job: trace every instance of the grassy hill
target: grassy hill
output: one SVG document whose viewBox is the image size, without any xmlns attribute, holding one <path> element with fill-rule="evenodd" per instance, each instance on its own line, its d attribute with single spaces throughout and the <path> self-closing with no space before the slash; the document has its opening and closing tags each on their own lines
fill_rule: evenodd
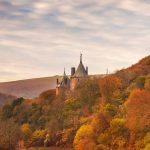
<svg viewBox="0 0 150 150">
<path fill-rule="evenodd" d="M 54 77 L 49 77 L 39 78 L 23 80 L 8 82 L 6 82 L 0 83 L 0 91 L 1 93 L 5 93 L 17 96 L 17 97 L 32 98 L 37 97 L 40 93 L 49 89 L 54 89 L 56 86 L 56 78 L 57 80 L 58 76 L 52 76 Z"/>
<path fill-rule="evenodd" d="M 51 89 L 55 89 L 56 85 L 56 80 L 57 78 L 61 79 L 61 76 L 54 76 L 50 77 L 36 78 L 31 79 L 21 80 L 9 82 L 1 82 L 0 85 L 0 93 L 4 93 L 12 95 L 15 95 L 16 97 L 33 98 L 37 97 L 37 96 L 44 91 L 50 90 Z M 97 77 L 102 76 L 104 75 L 91 75 Z"/>
</svg>

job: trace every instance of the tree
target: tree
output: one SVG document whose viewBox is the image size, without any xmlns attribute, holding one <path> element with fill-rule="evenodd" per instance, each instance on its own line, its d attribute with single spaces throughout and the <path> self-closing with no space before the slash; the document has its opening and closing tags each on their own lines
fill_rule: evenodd
<svg viewBox="0 0 150 150">
<path fill-rule="evenodd" d="M 146 80 L 144 76 L 141 76 L 136 79 L 136 84 L 139 89 L 143 89 L 144 88 L 145 80 Z"/>
<path fill-rule="evenodd" d="M 150 99 L 149 101 L 150 96 L 150 92 L 143 90 L 134 90 L 130 95 L 128 99 L 125 104 L 125 106 L 127 110 L 127 120 L 128 126 L 130 129 L 138 132 L 138 131 L 143 129 L 144 127 L 149 126 L 150 122 L 150 120 L 148 118 L 150 115 L 149 107 L 150 105 Z"/>
<path fill-rule="evenodd" d="M 119 150 L 123 148 L 126 148 L 127 146 L 129 135 L 129 131 L 127 127 L 125 126 L 126 120 L 122 118 L 114 118 L 110 123 L 110 127 L 106 130 L 103 132 L 105 133 L 101 133 L 98 140 L 99 144 L 102 144 L 106 146 L 107 147 L 111 147 L 117 150 L 117 149 Z"/>
<path fill-rule="evenodd" d="M 104 97 L 107 102 L 112 102 L 112 100 L 119 96 L 121 87 L 122 87 L 121 81 L 118 77 L 114 76 L 108 76 L 103 78 L 102 78 L 100 82 L 100 88 L 102 96 Z"/>
<path fill-rule="evenodd" d="M 51 104 L 54 99 L 55 99 L 56 95 L 56 91 L 54 90 L 49 90 L 47 91 L 46 91 L 40 94 L 39 98 L 41 102 L 44 101 L 49 102 Z"/>
<path fill-rule="evenodd" d="M 20 97 L 22 98 L 19 98 L 13 101 L 12 104 L 11 104 L 13 109 L 17 106 L 21 105 L 23 103 L 24 99 L 25 98 Z"/>
<path fill-rule="evenodd" d="M 103 113 L 98 113 L 94 115 L 92 119 L 91 125 L 93 129 L 94 136 L 96 136 L 96 137 L 100 134 L 104 132 L 109 126 L 108 122 L 107 122 L 106 118 Z"/>
<path fill-rule="evenodd" d="M 6 120 L 12 117 L 12 111 L 13 109 L 11 105 L 9 104 L 7 104 L 3 106 L 2 109 L 1 114 L 1 118 L 2 120 Z"/>
<path fill-rule="evenodd" d="M 20 132 L 19 128 L 20 129 L 18 125 L 13 122 L 15 121 L 11 120 L 6 120 L 8 121 L 4 121 L 0 123 L 0 149 L 15 150 L 15 148 L 17 144 L 20 139 Z"/>
<path fill-rule="evenodd" d="M 86 141 L 90 141 L 89 144 L 95 145 L 93 139 L 93 130 L 92 126 L 88 125 L 84 125 L 80 127 L 75 136 L 74 141 L 74 145 L 76 150 L 81 150 L 81 146 L 82 146 L 82 150 L 86 150 L 87 145 L 84 144 L 89 142 Z M 86 147 L 83 147 L 84 146 Z"/>
<path fill-rule="evenodd" d="M 148 91 L 150 91 L 150 79 L 148 78 L 145 83 L 145 89 Z"/>
<path fill-rule="evenodd" d="M 78 144 L 77 146 L 76 144 L 75 150 L 96 150 L 96 144 L 92 139 L 88 138 L 85 138 L 81 140 Z"/>
<path fill-rule="evenodd" d="M 89 111 L 91 111 L 92 106 L 93 106 L 99 97 L 100 95 L 100 91 L 98 83 L 98 80 L 94 78 L 95 79 L 86 79 L 81 81 L 76 88 L 74 94 L 75 92 L 74 96 L 76 100 L 78 100 L 81 104 L 81 106 L 87 106 Z"/>
<path fill-rule="evenodd" d="M 32 135 L 32 145 L 35 146 L 44 146 L 44 142 L 46 138 L 46 131 L 44 130 L 35 130 Z"/>
<path fill-rule="evenodd" d="M 105 105 L 104 110 L 105 111 L 108 113 L 110 114 L 108 115 L 115 116 L 118 110 L 118 108 L 116 106 L 109 103 Z"/>
<path fill-rule="evenodd" d="M 150 132 L 148 132 L 144 138 L 144 141 L 143 139 L 145 147 L 144 150 L 149 150 L 150 146 Z"/>
<path fill-rule="evenodd" d="M 148 128 L 150 124 L 150 118 L 149 120 L 150 113 L 149 109 L 150 103 L 150 99 L 149 101 L 150 96 L 150 92 L 149 91 L 141 90 L 135 90 L 133 91 L 132 91 L 128 99 L 125 104 L 125 105 L 127 112 L 127 125 L 130 130 L 130 147 L 132 148 L 136 138 L 136 134 L 143 133 L 143 130 Z"/>
<path fill-rule="evenodd" d="M 145 148 L 143 149 L 146 150 L 150 150 L 150 144 L 147 144 Z"/>
<path fill-rule="evenodd" d="M 72 145 L 76 131 L 76 129 L 72 128 L 67 128 L 69 129 L 64 129 L 61 133 L 62 136 L 60 142 L 61 145 L 69 146 Z"/>
<path fill-rule="evenodd" d="M 22 133 L 24 141 L 25 140 L 29 140 L 31 136 L 32 132 L 29 124 L 27 123 L 26 123 L 22 125 L 21 128 Z"/>
</svg>

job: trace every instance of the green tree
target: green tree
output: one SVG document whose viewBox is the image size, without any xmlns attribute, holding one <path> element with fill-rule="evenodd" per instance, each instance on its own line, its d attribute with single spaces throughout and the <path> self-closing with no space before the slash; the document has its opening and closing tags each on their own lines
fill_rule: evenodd
<svg viewBox="0 0 150 150">
<path fill-rule="evenodd" d="M 92 110 L 92 106 L 94 106 L 94 105 L 100 96 L 100 93 L 99 84 L 98 80 L 94 78 L 95 79 L 86 79 L 81 82 L 80 83 L 75 90 L 74 95 L 75 99 L 78 100 L 81 104 L 81 106 L 87 106 L 89 111 L 91 112 Z"/>
<path fill-rule="evenodd" d="M 25 98 L 20 97 L 22 98 L 19 98 L 13 101 L 12 104 L 11 104 L 13 109 L 17 106 L 21 105 L 23 103 L 24 99 Z"/>
<path fill-rule="evenodd" d="M 9 104 L 7 104 L 3 106 L 1 112 L 1 118 L 2 120 L 6 120 L 12 117 L 12 113 L 13 109 L 11 105 Z"/>
</svg>

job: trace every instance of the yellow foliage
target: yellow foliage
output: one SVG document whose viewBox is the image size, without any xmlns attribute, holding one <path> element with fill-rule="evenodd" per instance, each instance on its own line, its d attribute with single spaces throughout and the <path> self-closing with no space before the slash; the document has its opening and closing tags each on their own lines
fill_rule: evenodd
<svg viewBox="0 0 150 150">
<path fill-rule="evenodd" d="M 122 137 L 119 137 L 115 139 L 114 138 L 113 145 L 119 146 L 117 147 L 122 147 L 126 144 L 126 140 Z"/>
<path fill-rule="evenodd" d="M 144 138 L 144 143 L 145 145 L 150 144 L 150 132 L 148 132 Z"/>
<path fill-rule="evenodd" d="M 31 136 L 32 130 L 31 132 L 30 125 L 27 123 L 26 123 L 22 125 L 21 128 L 22 133 L 24 138 L 27 139 Z"/>
<path fill-rule="evenodd" d="M 74 137 L 74 142 L 75 148 L 79 150 L 79 148 L 77 148 L 80 143 L 86 139 L 92 139 L 93 135 L 93 130 L 92 126 L 88 125 L 84 125 L 80 127 L 76 134 L 75 139 Z"/>
<path fill-rule="evenodd" d="M 46 133 L 46 131 L 44 130 L 38 130 L 34 131 L 34 133 L 32 135 L 33 139 L 45 139 Z"/>
<path fill-rule="evenodd" d="M 145 148 L 143 149 L 146 150 L 150 150 L 150 144 L 147 144 Z"/>
</svg>

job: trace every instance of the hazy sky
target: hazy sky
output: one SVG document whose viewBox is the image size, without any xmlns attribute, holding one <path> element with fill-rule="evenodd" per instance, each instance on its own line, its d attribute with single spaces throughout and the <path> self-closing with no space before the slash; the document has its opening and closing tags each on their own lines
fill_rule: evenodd
<svg viewBox="0 0 150 150">
<path fill-rule="evenodd" d="M 150 0 L 0 0 L 0 81 L 6 81 L 54 75 L 63 73 L 63 71 L 65 65 L 67 74 L 70 74 L 70 66 L 78 66 L 80 52 L 83 53 L 84 64 L 89 66 L 89 72 L 92 74 L 96 74 L 105 73 L 107 67 L 112 72 L 123 67 L 127 67 L 136 62 L 143 57 L 150 54 Z"/>
</svg>

